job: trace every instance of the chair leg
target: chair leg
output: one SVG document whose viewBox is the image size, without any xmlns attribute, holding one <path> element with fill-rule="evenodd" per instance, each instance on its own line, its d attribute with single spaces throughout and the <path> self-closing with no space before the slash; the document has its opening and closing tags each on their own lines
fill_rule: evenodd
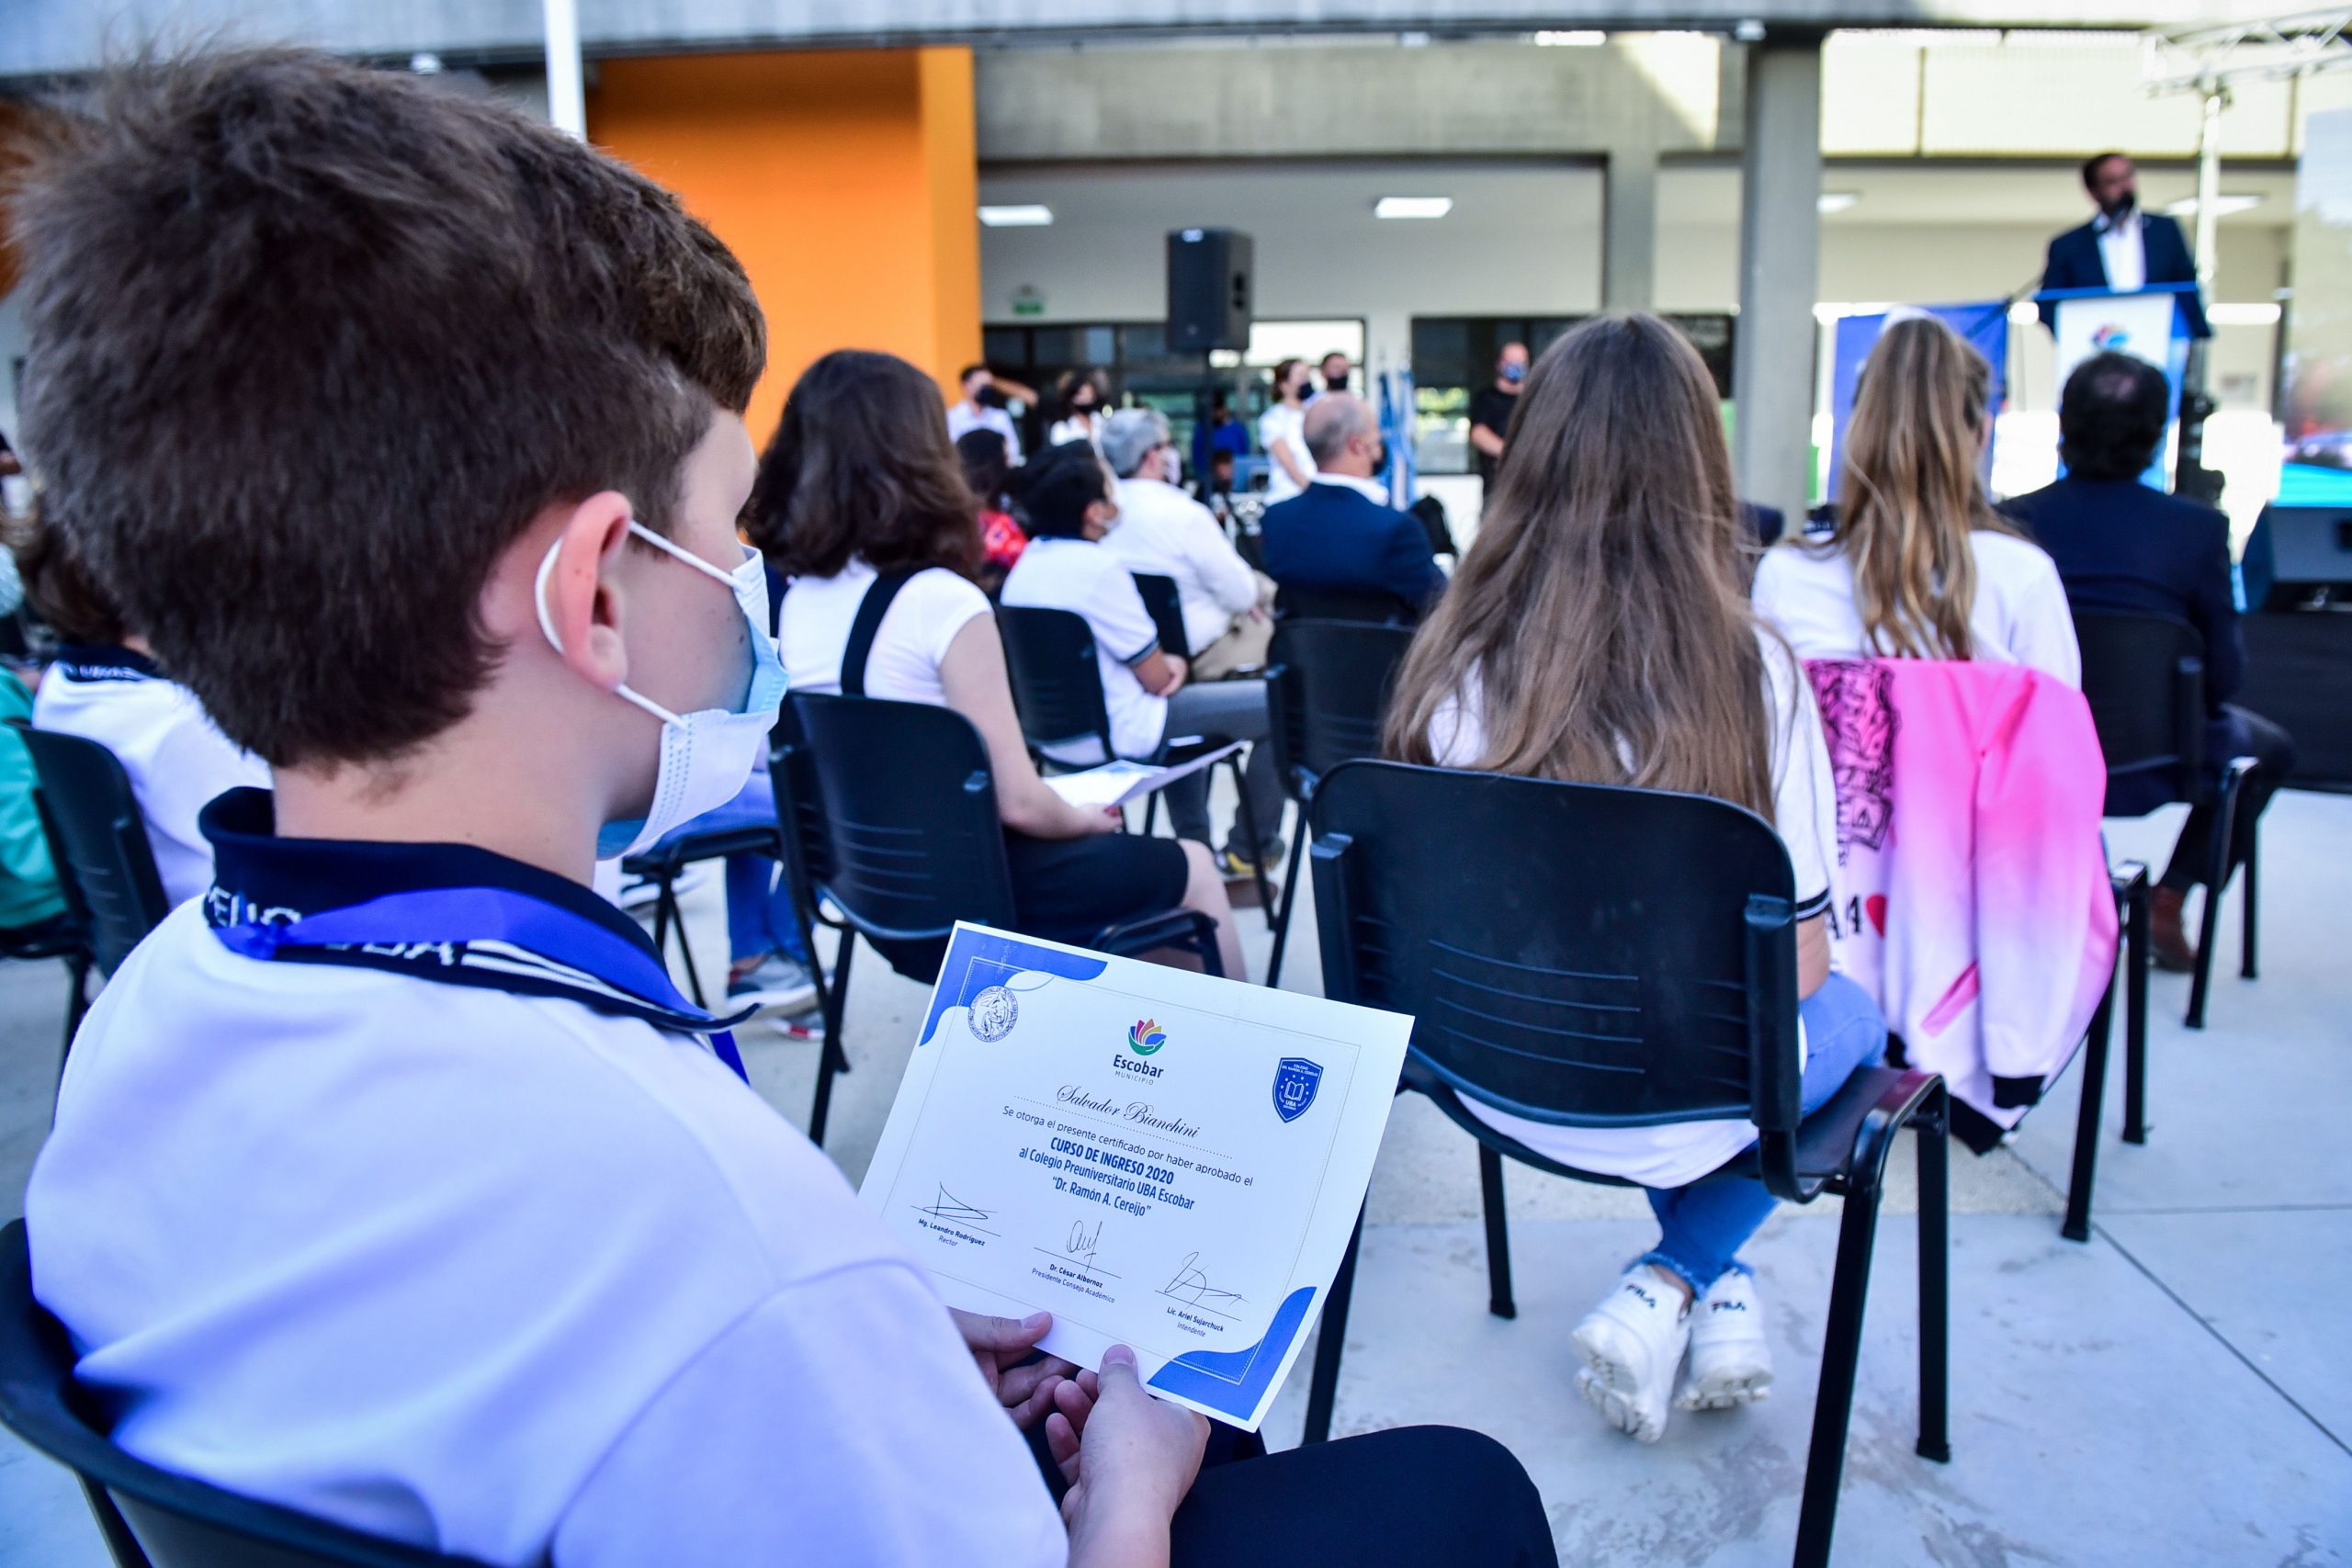
<svg viewBox="0 0 2352 1568">
<path fill-rule="evenodd" d="M 1479 1147 L 1480 1174 L 1490 1293 L 1490 1314 L 1510 1320 L 1516 1317 L 1509 1252 L 1508 1224 L 1501 1158 L 1497 1150 L 1481 1144 Z"/>
<path fill-rule="evenodd" d="M 2072 1168 L 2062 1235 L 2072 1242 L 2087 1242 L 2097 1151 L 2102 1127 L 2104 1087 L 2108 1066 L 2116 982 L 2111 975 L 2088 1029 L 2083 1052 L 2084 1065 Z"/>
<path fill-rule="evenodd" d="M 2223 776 L 2206 878 L 2206 889 L 2186 1026 L 2201 1031 L 2205 1026 L 2205 1011 L 2218 929 L 2219 914 L 2228 881 L 2230 849 L 2235 830 L 2234 822 L 2241 774 L 2233 772 Z"/>
<path fill-rule="evenodd" d="M 1826 1568 L 1838 1499 L 1860 1353 L 1865 1303 L 1881 1194 L 1875 1184 L 1845 1196 L 1811 1441 L 1803 1488 L 1794 1559 L 1795 1568 Z"/>
<path fill-rule="evenodd" d="M 1949 1462 L 1951 1456 L 1948 1413 L 1949 1376 L 1949 1116 L 1947 1098 L 1939 1094 L 1933 1117 L 1923 1115 L 1915 1122 L 1918 1178 L 1918 1279 L 1920 1378 L 1920 1433 L 1916 1450 L 1920 1457 L 1938 1462 Z"/>
<path fill-rule="evenodd" d="M 1147 797 L 1147 809 L 1142 831 L 1144 836 L 1150 836 L 1154 833 L 1158 810 L 1159 803 L 1159 793 L 1155 791 Z"/>
<path fill-rule="evenodd" d="M 1271 931 L 1276 917 L 1263 859 L 1266 845 L 1280 830 L 1280 818 L 1267 829 L 1262 838 L 1249 796 L 1240 753 L 1227 759 L 1237 789 L 1237 818 L 1241 828 L 1245 842 L 1253 847 L 1252 874 L 1261 909 Z"/>
<path fill-rule="evenodd" d="M 2251 979 L 2257 978 L 2258 819 L 2248 823 L 2247 835 L 2247 852 L 2242 866 L 2242 930 L 2241 978 Z"/>
<path fill-rule="evenodd" d="M 2150 909 L 2150 889 L 2143 874 L 2127 900 L 2126 1045 L 2123 1141 L 2132 1145 L 2145 1145 L 2147 1130 L 2145 1116 L 2147 1058 L 2148 950 Z"/>
<path fill-rule="evenodd" d="M 1300 879 L 1300 869 L 1308 852 L 1303 810 L 1299 827 L 1299 842 L 1293 845 L 1285 871 L 1281 902 L 1272 920 L 1274 939 L 1266 986 L 1277 989 Z"/>
<path fill-rule="evenodd" d="M 69 959 L 69 996 L 56 1079 L 60 1086 L 75 1036 L 88 1008 L 88 982 L 93 962 L 87 953 L 75 954 Z"/>
<path fill-rule="evenodd" d="M 854 931 L 844 930 L 838 943 L 833 975 L 829 985 L 822 974 L 812 944 L 809 949 L 811 964 L 816 968 L 820 1007 L 825 1027 L 825 1039 L 820 1046 L 808 1134 L 811 1143 L 821 1148 L 827 1123 L 834 1077 L 848 1067 L 842 1034 L 847 988 L 856 939 Z"/>
<path fill-rule="evenodd" d="M 78 1475 L 86 1502 L 104 1540 L 116 1568 L 152 1568 L 152 1562 L 122 1517 L 111 1495 L 87 1475 Z"/>
<path fill-rule="evenodd" d="M 1363 1226 L 1362 1210 L 1329 1291 L 1321 1316 L 1301 1444 L 1320 1443 L 1329 1438 Z"/>
</svg>

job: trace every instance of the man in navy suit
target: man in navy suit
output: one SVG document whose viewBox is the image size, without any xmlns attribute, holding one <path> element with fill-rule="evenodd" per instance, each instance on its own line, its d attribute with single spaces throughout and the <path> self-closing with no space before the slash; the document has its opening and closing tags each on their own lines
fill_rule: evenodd
<svg viewBox="0 0 2352 1568">
<path fill-rule="evenodd" d="M 1386 504 L 1386 491 L 1370 478 L 1382 465 L 1384 443 L 1371 407 L 1351 394 L 1326 392 L 1306 410 L 1303 436 L 1317 469 L 1302 494 L 1267 508 L 1261 525 L 1264 569 L 1283 592 L 1277 609 L 1295 604 L 1297 590 L 1334 592 L 1394 599 L 1398 620 L 1417 619 L 1442 589 L 1446 580 L 1435 563 L 1428 532 L 1418 519 Z"/>
<path fill-rule="evenodd" d="M 2169 393 L 2164 374 L 2142 359 L 2109 352 L 2083 361 L 2064 383 L 2060 413 L 2064 479 L 2005 504 L 2002 511 L 2024 525 L 2056 564 L 2074 611 L 2157 615 L 2192 625 L 2205 643 L 2208 767 L 2237 755 L 2254 756 L 2259 764 L 2241 797 L 2232 864 L 2242 862 L 2254 822 L 2294 766 L 2294 744 L 2278 725 L 2224 701 L 2243 683 L 2245 658 L 2231 581 L 2227 520 L 2220 512 L 2137 482 L 2165 437 Z M 2214 826 L 2212 807 L 2193 807 L 2152 899 L 2151 942 L 2164 967 L 2187 969 L 2194 958 L 2181 919 L 2185 896 L 2205 874 Z M 2109 799 L 2118 815 L 2148 808 L 2155 800 L 2132 800 L 2122 780 Z"/>
<path fill-rule="evenodd" d="M 2041 287 L 2045 290 L 2105 288 L 2128 293 L 2161 284 L 2196 283 L 2195 263 L 2176 222 L 2166 215 L 2142 213 L 2137 205 L 2135 164 L 2126 153 L 2106 152 L 2088 159 L 2082 167 L 2082 181 L 2099 210 L 2090 222 L 2054 237 L 2049 246 Z M 2202 339 L 2211 336 L 2198 292 L 2193 288 L 2179 297 L 2191 337 Z M 2054 328 L 2054 304 L 2044 300 L 2039 308 L 2044 324 Z"/>
</svg>

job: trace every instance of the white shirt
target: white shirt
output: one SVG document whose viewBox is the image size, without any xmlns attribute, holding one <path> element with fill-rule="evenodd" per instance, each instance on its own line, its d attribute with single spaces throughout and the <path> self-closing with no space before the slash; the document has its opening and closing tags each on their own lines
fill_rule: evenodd
<svg viewBox="0 0 2352 1568">
<path fill-rule="evenodd" d="M 2120 292 L 2134 292 L 2145 287 L 2145 257 L 2141 212 L 2135 206 L 2119 220 L 2110 220 L 2103 213 L 2093 220 L 2101 260 L 2109 288 Z"/>
<path fill-rule="evenodd" d="M 1049 428 L 1048 444 L 1057 446 L 1078 441 L 1085 441 L 1099 446 L 1097 422 L 1093 417 L 1072 414 L 1057 422 Z"/>
<path fill-rule="evenodd" d="M 125 768 L 141 809 L 165 896 L 175 906 L 203 894 L 212 879 L 213 852 L 197 826 L 198 812 L 219 794 L 240 785 L 268 786 L 267 765 L 221 735 L 192 692 L 158 673 L 151 663 L 123 649 L 71 649 L 45 672 L 34 699 L 33 722 L 37 728 L 96 741 L 110 750 Z"/>
<path fill-rule="evenodd" d="M 2038 546 L 2011 536 L 1980 530 L 1969 535 L 1977 572 L 1969 621 L 1975 659 L 2030 665 L 2077 688 L 2080 684 L 2080 657 L 2066 596 L 2053 562 Z M 1752 598 L 1760 615 L 1781 628 L 1801 660 L 1871 658 L 1856 603 L 1852 568 L 1843 553 L 1823 542 L 1786 538 L 1766 552 L 1758 566 Z"/>
<path fill-rule="evenodd" d="M 243 958 L 220 944 L 199 901 L 176 909 L 113 976 L 79 1034 L 25 1203 L 39 1295 L 74 1333 L 80 1377 L 123 1409 L 114 1438 L 144 1461 L 369 1531 L 514 1568 L 639 1568 L 651 1563 L 1063 1564 L 1067 1540 L 1034 1461 L 983 1384 L 926 1275 L 828 1160 L 693 1038 L 566 1000 L 456 986 L 380 970 Z"/>
<path fill-rule="evenodd" d="M 1763 658 L 1774 826 L 1791 857 L 1799 920 L 1823 914 L 1833 900 L 1837 833 L 1835 782 L 1814 692 L 1781 639 L 1758 628 Z M 1717 1168 L 1756 1141 L 1758 1131 L 1746 1119 L 1700 1121 L 1635 1128 L 1586 1128 L 1552 1125 L 1498 1111 L 1465 1095 L 1462 1103 L 1479 1119 L 1562 1164 L 1662 1189 L 1683 1186 Z M 1438 709 L 1429 732 L 1432 754 L 1445 767 L 1476 767 L 1486 747 L 1476 685 Z"/>
<path fill-rule="evenodd" d="M 1235 617 L 1255 607 L 1258 598 L 1258 581 L 1207 509 L 1179 489 L 1158 479 L 1120 479 L 1117 493 L 1121 519 L 1102 542 L 1102 547 L 1125 564 L 1129 572 L 1159 574 L 1172 578 L 1177 585 L 1190 653 L 1197 653 L 1230 631 Z"/>
<path fill-rule="evenodd" d="M 976 584 L 952 571 L 935 567 L 914 574 L 905 583 L 880 622 L 867 659 L 865 694 L 876 698 L 948 705 L 938 672 L 953 639 L 972 619 L 991 614 L 986 596 Z M 842 572 L 831 578 L 795 578 L 787 586 L 779 618 L 779 652 L 789 690 L 825 693 L 840 692 L 842 657 L 859 608 L 877 572 L 862 559 L 854 558 Z"/>
<path fill-rule="evenodd" d="M 1034 536 L 1002 585 L 1003 604 L 1073 610 L 1086 619 L 1092 631 L 1114 748 L 1122 757 L 1148 758 L 1158 750 L 1165 735 L 1167 700 L 1146 690 L 1133 668 L 1159 649 L 1159 635 L 1125 562 L 1101 544 L 1080 539 Z M 1091 738 L 1053 739 L 1038 748 L 1056 761 L 1086 765 L 1103 761 L 1099 742 Z"/>
<path fill-rule="evenodd" d="M 1344 474 L 1317 471 L 1311 478 L 1310 483 L 1332 485 L 1351 490 L 1384 507 L 1393 508 L 1390 492 L 1386 486 L 1373 479 Z"/>
<path fill-rule="evenodd" d="M 973 429 L 983 428 L 998 432 L 1006 440 L 1009 462 L 1018 465 L 1022 460 L 1022 448 L 1016 427 L 1008 411 L 1003 409 L 977 407 L 967 400 L 951 406 L 946 414 L 949 440 L 954 442 Z"/>
<path fill-rule="evenodd" d="M 1308 450 L 1303 434 L 1304 411 L 1277 401 L 1262 413 L 1258 423 L 1259 444 L 1268 461 L 1269 481 L 1266 502 L 1271 505 L 1301 493 L 1303 486 L 1293 480 L 1274 457 L 1278 444 L 1287 449 L 1302 471 L 1311 476 L 1316 472 L 1316 463 Z"/>
</svg>

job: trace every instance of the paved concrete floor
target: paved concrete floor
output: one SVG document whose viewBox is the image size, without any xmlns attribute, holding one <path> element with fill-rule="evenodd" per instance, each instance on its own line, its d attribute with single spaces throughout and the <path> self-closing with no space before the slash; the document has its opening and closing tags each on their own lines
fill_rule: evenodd
<svg viewBox="0 0 2352 1568">
<path fill-rule="evenodd" d="M 2093 1241 L 2075 1247 L 2056 1235 L 2077 1100 L 2072 1073 L 2008 1145 L 1984 1158 L 1953 1156 L 1953 1462 L 1940 1467 L 1915 1459 L 1915 1255 L 1907 1148 L 1881 1233 L 1837 1546 L 1842 1564 L 2313 1564 L 2352 1562 L 2352 1159 L 2340 1128 L 2352 1110 L 2352 957 L 2339 893 L 2352 857 L 2352 797 L 2286 794 L 2266 824 L 2263 978 L 2246 985 L 2224 964 L 2201 1035 L 2181 1028 L 2186 980 L 2158 975 L 2152 988 L 2152 1142 L 2139 1149 L 2120 1143 L 2119 1087 L 2110 1082 Z M 1520 1316 L 1508 1323 L 1488 1316 L 1473 1145 L 1422 1101 L 1397 1105 L 1375 1177 L 1337 1414 L 1340 1431 L 1445 1421 L 1491 1431 L 1521 1454 L 1548 1501 L 1566 1564 L 1743 1565 L 1784 1562 L 1791 1550 L 1836 1230 L 1835 1201 L 1778 1214 L 1751 1251 L 1774 1325 L 1781 1382 L 1772 1401 L 1743 1412 L 1679 1417 L 1660 1446 L 1640 1449 L 1608 1429 L 1573 1394 L 1568 1328 L 1651 1234 L 1641 1197 L 1512 1170 L 1509 1183 Z M 0 1214 L 14 1214 L 46 1122 L 62 978 L 48 966 L 0 970 Z M 853 1179 L 864 1172 L 926 995 L 865 952 L 856 959 L 847 1039 L 856 1069 L 838 1088 L 831 1148 Z M 65 1474 L 0 1438 L 0 1564 L 98 1568 L 105 1556 Z M 814 1048 L 753 1029 L 744 1045 L 756 1088 L 796 1122 L 806 1118 Z M 2178 823 L 2177 812 L 2109 827 L 2113 852 L 2160 861 Z M 697 952 L 709 974 L 723 955 L 716 879 L 688 900 Z M 1318 988 L 1311 910 L 1303 908 L 1283 977 L 1290 988 Z M 1268 1427 L 1277 1447 L 1297 1438 L 1308 1362 L 1303 1359 Z M 1260 915 L 1242 913 L 1254 973 L 1262 974 L 1268 944 Z M 2234 955 L 2234 899 L 2222 932 Z"/>
</svg>

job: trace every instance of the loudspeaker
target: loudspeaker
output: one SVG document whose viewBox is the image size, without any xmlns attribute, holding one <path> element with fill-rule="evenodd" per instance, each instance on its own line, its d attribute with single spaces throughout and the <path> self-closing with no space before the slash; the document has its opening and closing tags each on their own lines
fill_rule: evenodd
<svg viewBox="0 0 2352 1568">
<path fill-rule="evenodd" d="M 2327 587 L 2341 592 L 2352 592 L 2352 508 L 2287 506 L 2274 504 L 2265 507 L 2257 525 L 2257 533 L 2267 533 L 2271 559 L 2271 604 L 2292 603 L 2315 588 Z"/>
<path fill-rule="evenodd" d="M 1213 349 L 1247 349 L 1252 316 L 1252 242 L 1250 236 L 1231 230 L 1193 228 L 1170 231 L 1167 243 L 1168 312 L 1167 343 L 1170 353 L 1196 353 Z"/>
</svg>

